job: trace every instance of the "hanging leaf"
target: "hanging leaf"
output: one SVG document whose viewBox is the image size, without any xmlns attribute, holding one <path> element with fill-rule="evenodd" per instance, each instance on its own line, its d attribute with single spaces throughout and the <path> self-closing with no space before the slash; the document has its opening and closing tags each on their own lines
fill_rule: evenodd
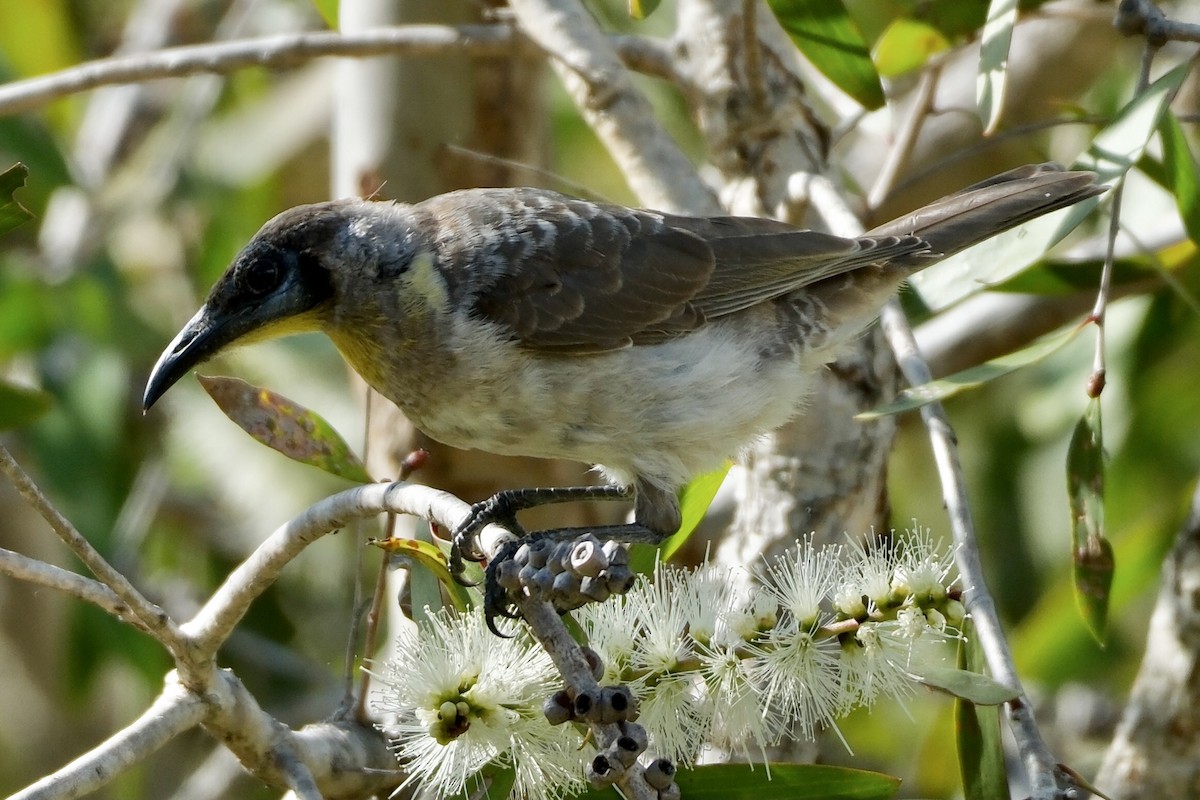
<svg viewBox="0 0 1200 800">
<path fill-rule="evenodd" d="M 991 0 L 982 34 L 976 96 L 978 113 L 983 125 L 985 135 L 990 135 L 998 127 L 1003 106 L 1007 81 L 1009 53 L 1012 34 L 1017 18 L 1018 0 Z"/>
<path fill-rule="evenodd" d="M 868 110 L 881 109 L 885 100 L 878 74 L 870 56 L 868 45 L 841 0 L 768 0 L 769 5 L 781 25 L 807 60 L 839 88 Z"/>
<path fill-rule="evenodd" d="M 236 378 L 198 376 L 200 383 L 225 414 L 256 440 L 294 460 L 317 467 L 331 474 L 361 483 L 373 482 L 363 464 L 333 427 L 320 416 L 280 395 Z"/>
<path fill-rule="evenodd" d="M 1074 327 L 1047 336 L 1022 349 L 923 385 L 904 389 L 894 401 L 875 409 L 858 414 L 857 419 L 868 420 L 917 409 L 932 402 L 943 400 L 1011 373 L 1020 368 L 1039 362 L 1060 349 L 1075 338 L 1081 328 Z"/>
<path fill-rule="evenodd" d="M 334 31 L 338 30 L 339 12 L 339 0 L 312 0 L 315 6 L 329 29 Z"/>
<path fill-rule="evenodd" d="M 28 169 L 24 164 L 16 163 L 0 174 L 0 235 L 7 233 L 33 217 L 32 213 L 22 206 L 14 197 L 14 192 L 24 186 L 29 173 Z"/>
<path fill-rule="evenodd" d="M 923 685 L 977 705 L 994 706 L 1017 698 L 1020 694 L 1011 688 L 997 682 L 986 675 L 969 670 L 937 667 L 922 669 L 919 680 Z"/>
<path fill-rule="evenodd" d="M 33 423 L 52 407 L 52 397 L 46 392 L 22 387 L 0 379 L 0 431 L 19 428 Z"/>
<path fill-rule="evenodd" d="M 1000 726 L 1000 713 L 998 707 L 977 705 L 959 698 L 955 704 L 956 740 L 964 800 L 1009 800 L 1011 796 L 1007 782 L 1007 772 Z M 960 668 L 981 674 L 986 670 L 985 658 L 969 616 L 964 625 L 964 636 L 959 655 Z"/>
<path fill-rule="evenodd" d="M 1200 179 L 1198 175 L 1198 167 L 1188 145 L 1186 136 L 1177 118 L 1170 112 L 1162 116 L 1158 129 L 1163 151 L 1162 175 L 1164 186 L 1175 198 L 1185 228 L 1192 243 L 1200 243 Z"/>
<path fill-rule="evenodd" d="M 1105 537 L 1103 513 L 1104 484 L 1103 443 L 1101 423 L 1101 410 L 1099 398 L 1092 398 L 1084 414 L 1076 426 L 1069 447 L 1067 459 L 1067 473 L 1069 500 L 1072 518 L 1072 548 L 1076 599 L 1089 630 L 1099 643 L 1104 643 L 1111 582 L 1115 564 L 1111 545 Z"/>
</svg>

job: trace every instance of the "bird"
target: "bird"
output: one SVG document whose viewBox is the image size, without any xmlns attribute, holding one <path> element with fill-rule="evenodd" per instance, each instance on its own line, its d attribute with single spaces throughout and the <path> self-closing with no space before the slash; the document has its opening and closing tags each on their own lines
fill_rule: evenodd
<svg viewBox="0 0 1200 800">
<path fill-rule="evenodd" d="M 692 477 L 720 466 L 747 445 L 801 413 L 818 374 L 864 332 L 906 277 L 1009 228 L 1104 192 L 1094 173 L 1041 164 L 1020 167 L 968 187 L 858 237 L 845 238 L 769 219 L 726 216 L 692 217 L 578 199 L 538 187 L 457 190 L 416 203 L 343 199 L 290 208 L 267 222 L 240 252 L 151 370 L 142 402 L 146 411 L 191 368 L 233 345 L 314 329 L 325 333 L 356 372 L 430 437 L 449 445 L 507 455 L 564 458 L 594 465 L 607 481 L 606 487 L 516 494 L 515 507 L 547 497 L 633 496 L 634 512 L 627 531 L 653 541 L 677 531 L 682 521 L 677 493 Z M 499 506 L 476 505 L 484 517 Z"/>
</svg>

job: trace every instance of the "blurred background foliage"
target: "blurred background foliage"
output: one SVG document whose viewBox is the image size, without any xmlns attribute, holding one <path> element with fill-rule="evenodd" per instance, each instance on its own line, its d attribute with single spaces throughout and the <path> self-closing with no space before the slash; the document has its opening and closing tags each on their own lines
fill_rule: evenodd
<svg viewBox="0 0 1200 800">
<path fill-rule="evenodd" d="M 18 198 L 36 217 L 0 242 L 0 377 L 8 384 L 46 392 L 53 402 L 39 420 L 3 434 L 17 458 L 88 538 L 153 598 L 184 618 L 270 530 L 344 483 L 276 456 L 235 429 L 190 379 L 144 418 L 139 399 L 149 367 L 241 244 L 274 212 L 329 195 L 329 100 L 334 89 L 332 64 L 326 60 L 284 71 L 249 69 L 225 78 L 204 76 L 101 89 L 0 120 L 0 168 L 20 160 L 31 172 Z M 1040 698 L 1063 759 L 1090 773 L 1137 666 L 1162 556 L 1182 518 L 1200 466 L 1200 314 L 1200 268 L 1189 258 L 1171 273 L 1179 284 L 1116 303 L 1108 329 L 1110 366 L 1104 401 L 1108 456 L 1107 522 L 1118 560 L 1107 647 L 1087 634 L 1071 597 L 1065 455 L 1072 428 L 1085 407 L 1092 338 L 1087 334 L 1043 362 L 950 401 L 992 582 L 1025 677 Z M 168 660 L 150 641 L 88 606 L 3 579 L 0 601 L 0 792 L 15 790 L 93 745 L 139 713 L 158 690 Z M 39 75 L 118 51 L 324 27 L 310 0 L 113 0 L 6 0 L 0 34 L 0 81 Z M 361 533 L 318 542 L 256 606 L 223 655 L 269 710 L 290 723 L 323 717 L 338 699 Z M 878 708 L 850 720 L 842 732 L 856 751 L 852 757 L 835 741 L 827 757 L 905 776 L 904 796 L 947 797 L 956 792 L 948 700 L 917 698 L 908 710 Z M 206 373 L 234 373 L 318 411 L 360 446 L 364 414 L 332 345 L 315 335 L 257 345 L 204 368 Z M 266 796 L 196 734 L 114 784 L 110 797 Z M 972 0 L 856 0 L 848 3 L 867 42 L 877 44 L 899 19 L 921 25 L 936 50 L 970 45 L 983 21 L 987 3 Z M 635 201 L 608 157 L 553 80 L 544 82 L 552 97 L 553 171 L 597 196 Z M 940 492 L 919 419 L 906 415 L 891 470 L 893 519 L 900 528 L 914 520 L 946 538 Z M 1102 63 L 1076 95 L 1032 109 L 1014 101 L 1018 121 L 1111 116 L 1132 96 L 1137 47 L 1114 40 L 1090 56 Z M 1172 197 L 1135 175 L 1124 222 L 1143 246 L 1157 252 L 1185 237 Z M 6 484 L 0 484 L 0 546 L 78 568 Z M 1046 126 L 966 158 L 943 152 L 988 173 L 997 151 L 1070 160 L 1096 126 Z M 874 168 L 862 145 L 886 141 L 878 115 L 860 120 L 862 134 L 836 143 L 833 160 L 853 184 Z M 642 80 L 671 130 L 699 161 L 703 147 L 681 97 L 664 83 Z M 611 28 L 662 35 L 671 29 L 670 3 L 636 24 L 616 0 L 595 0 L 596 12 Z M 1195 87 L 1189 82 L 1175 106 L 1181 118 L 1193 112 Z M 884 85 L 889 94 L 902 94 L 916 78 L 901 74 Z M 950 169 L 948 189 L 979 176 Z M 437 95 L 409 99 L 415 114 Z"/>
</svg>

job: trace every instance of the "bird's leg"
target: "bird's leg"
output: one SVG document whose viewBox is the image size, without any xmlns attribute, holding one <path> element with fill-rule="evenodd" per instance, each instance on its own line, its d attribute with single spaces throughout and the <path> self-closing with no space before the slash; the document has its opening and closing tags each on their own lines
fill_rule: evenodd
<svg viewBox="0 0 1200 800">
<path fill-rule="evenodd" d="M 482 561 L 484 556 L 475 545 L 475 536 L 488 524 L 498 524 L 522 538 L 528 536 L 516 519 L 517 512 L 542 505 L 581 501 L 606 500 L 621 500 L 630 497 L 630 489 L 625 486 L 593 486 L 532 488 L 503 490 L 480 502 L 473 504 L 469 516 L 453 531 L 451 553 L 451 572 L 457 578 L 461 576 L 463 569 L 463 559 Z"/>
</svg>

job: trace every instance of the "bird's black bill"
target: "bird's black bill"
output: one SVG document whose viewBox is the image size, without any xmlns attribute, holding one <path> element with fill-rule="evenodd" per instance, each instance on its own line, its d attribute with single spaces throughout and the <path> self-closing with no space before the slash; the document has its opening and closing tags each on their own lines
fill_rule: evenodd
<svg viewBox="0 0 1200 800">
<path fill-rule="evenodd" d="M 143 397 L 143 411 L 149 410 L 159 398 L 187 372 L 217 352 L 237 337 L 229 326 L 214 322 L 206 306 L 201 308 L 164 350 L 151 372 Z"/>
</svg>

